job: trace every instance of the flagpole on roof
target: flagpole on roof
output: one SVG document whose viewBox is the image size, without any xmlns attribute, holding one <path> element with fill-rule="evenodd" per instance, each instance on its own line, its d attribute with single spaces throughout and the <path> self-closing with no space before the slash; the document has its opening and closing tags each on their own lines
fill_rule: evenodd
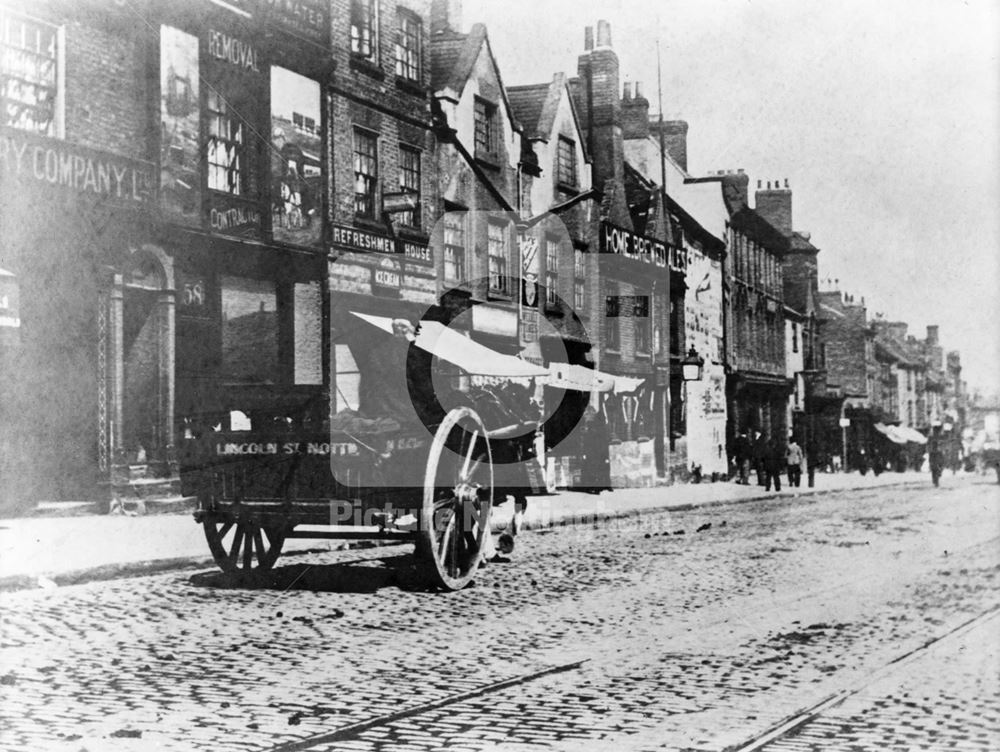
<svg viewBox="0 0 1000 752">
<path fill-rule="evenodd" d="M 667 372 L 666 387 L 664 391 L 664 424 L 665 438 L 664 455 L 665 473 L 669 478 L 672 435 L 671 387 L 672 369 L 670 346 L 672 336 L 673 318 L 671 311 L 671 261 L 673 253 L 669 224 L 670 220 L 666 208 L 666 167 L 663 120 L 662 87 L 660 40 L 656 39 L 657 66 L 658 130 L 658 139 L 660 155 L 661 179 L 660 191 L 661 211 L 664 216 L 666 235 L 666 300 L 667 326 L 666 330 Z M 654 367 L 654 383 L 656 379 Z"/>
</svg>

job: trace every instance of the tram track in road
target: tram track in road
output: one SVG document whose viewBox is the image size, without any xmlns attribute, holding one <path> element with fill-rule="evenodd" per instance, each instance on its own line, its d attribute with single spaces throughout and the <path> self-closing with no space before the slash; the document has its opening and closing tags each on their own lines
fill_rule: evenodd
<svg viewBox="0 0 1000 752">
<path fill-rule="evenodd" d="M 833 693 L 816 703 L 784 719 L 753 739 L 738 747 L 732 748 L 726 752 L 757 752 L 788 737 L 825 713 L 864 691 L 879 681 L 892 675 L 906 666 L 926 656 L 930 650 L 946 642 L 956 640 L 1000 615 L 1000 605 L 997 605 L 906 652 L 868 674 L 862 679 L 843 689 Z"/>
<path fill-rule="evenodd" d="M 267 748 L 267 752 L 291 752 L 295 750 L 328 749 L 342 743 L 371 739 L 371 732 L 397 727 L 400 721 L 422 717 L 425 728 L 432 729 L 436 723 L 433 717 L 442 711 L 464 706 L 467 712 L 470 704 L 481 710 L 491 695 L 498 695 L 506 690 L 557 674 L 570 674 L 589 663 L 594 670 L 600 672 L 601 659 L 572 662 L 524 673 L 509 679 L 480 686 L 395 712 L 379 715 L 308 737 Z M 1000 614 L 1000 605 L 994 607 L 950 629 L 944 634 L 920 641 L 902 654 L 885 662 L 845 688 L 839 688 L 805 709 L 771 727 L 757 739 L 759 744 L 748 743 L 747 752 L 751 752 L 807 723 L 828 708 L 833 707 L 861 691 L 891 670 L 917 659 L 929 649 L 951 635 L 959 636 L 986 619 Z M 869 574 L 860 577 L 852 576 L 824 587 L 796 593 L 784 598 L 767 598 L 771 606 L 779 611 L 796 612 L 805 604 L 857 588 L 860 582 L 873 581 Z M 950 551 L 947 556 L 948 565 L 954 567 L 986 548 L 995 546 L 1000 536 L 993 536 Z M 707 631 L 715 632 L 734 616 L 731 605 L 699 626 Z M 748 613 L 735 615 L 741 621 L 745 621 L 749 631 L 763 640 L 772 625 L 752 624 L 753 619 Z M 911 572 L 907 582 L 915 583 L 923 580 L 938 565 L 932 562 L 930 567 L 921 567 L 919 572 Z M 883 573 L 879 580 L 893 581 L 908 566 L 901 563 L 899 567 Z M 611 653 L 598 645 L 589 645 L 586 651 L 596 655 Z M 741 752 L 745 749 L 726 746 L 727 751 Z M 375 745 L 376 749 L 392 748 Z M 615 660 L 625 659 L 620 654 Z M 603 748 L 616 748 L 613 744 Z"/>
<path fill-rule="evenodd" d="M 488 684 L 438 699 L 341 727 L 332 731 L 271 747 L 265 752 L 298 752 L 322 745 L 347 741 L 354 738 L 371 729 L 400 721 L 412 717 L 478 698 L 545 677 L 578 669 L 589 661 L 585 659 L 578 661 L 560 664 Z"/>
</svg>

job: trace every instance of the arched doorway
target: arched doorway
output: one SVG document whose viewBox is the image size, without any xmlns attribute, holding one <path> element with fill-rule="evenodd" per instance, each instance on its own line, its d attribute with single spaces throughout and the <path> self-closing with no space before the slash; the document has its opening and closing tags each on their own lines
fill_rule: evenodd
<svg viewBox="0 0 1000 752">
<path fill-rule="evenodd" d="M 174 378 L 174 278 L 172 260 L 159 247 L 146 245 L 133 250 L 121 274 L 115 274 L 110 296 L 110 367 L 107 374 L 111 429 L 109 438 L 112 448 L 112 486 L 121 486 L 137 479 L 170 478 L 176 475 L 173 429 Z"/>
</svg>

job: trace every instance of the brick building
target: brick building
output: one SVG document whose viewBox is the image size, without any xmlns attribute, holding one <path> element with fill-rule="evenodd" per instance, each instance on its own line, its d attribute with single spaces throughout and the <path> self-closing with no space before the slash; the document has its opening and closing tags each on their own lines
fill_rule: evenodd
<svg viewBox="0 0 1000 752">
<path fill-rule="evenodd" d="M 842 395 L 843 399 L 840 410 L 835 412 L 833 403 L 821 415 L 825 446 L 836 456 L 840 457 L 844 468 L 849 470 L 860 467 L 863 452 L 865 457 L 869 456 L 875 417 L 871 409 L 877 371 L 874 343 L 874 330 L 868 320 L 864 300 L 837 290 L 821 290 L 819 294 L 819 337 L 826 351 L 827 388 Z"/>
<path fill-rule="evenodd" d="M 729 292 L 726 308 L 727 351 L 730 440 L 739 432 L 758 432 L 783 442 L 787 436 L 786 404 L 793 387 L 786 374 L 785 347 L 784 259 L 789 249 L 789 239 L 747 204 L 748 177 L 740 172 L 722 175 L 727 204 L 730 214 L 726 270 Z"/>
</svg>

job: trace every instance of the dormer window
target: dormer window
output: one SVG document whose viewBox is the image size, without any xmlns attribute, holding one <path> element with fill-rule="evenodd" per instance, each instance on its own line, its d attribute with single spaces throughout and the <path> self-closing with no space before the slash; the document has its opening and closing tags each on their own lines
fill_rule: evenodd
<svg viewBox="0 0 1000 752">
<path fill-rule="evenodd" d="M 558 142 L 557 161 L 557 180 L 560 186 L 564 186 L 574 188 L 577 186 L 577 175 L 576 146 L 574 141 L 564 136 L 559 136 Z"/>
<path fill-rule="evenodd" d="M 492 103 L 480 98 L 476 98 L 475 103 L 474 121 L 475 133 L 475 148 L 477 153 L 494 154 L 498 151 L 497 136 L 497 107 Z"/>
<path fill-rule="evenodd" d="M 377 47 L 376 0 L 351 0 L 351 15 L 350 38 L 351 52 L 365 59 L 374 59 Z"/>
</svg>

